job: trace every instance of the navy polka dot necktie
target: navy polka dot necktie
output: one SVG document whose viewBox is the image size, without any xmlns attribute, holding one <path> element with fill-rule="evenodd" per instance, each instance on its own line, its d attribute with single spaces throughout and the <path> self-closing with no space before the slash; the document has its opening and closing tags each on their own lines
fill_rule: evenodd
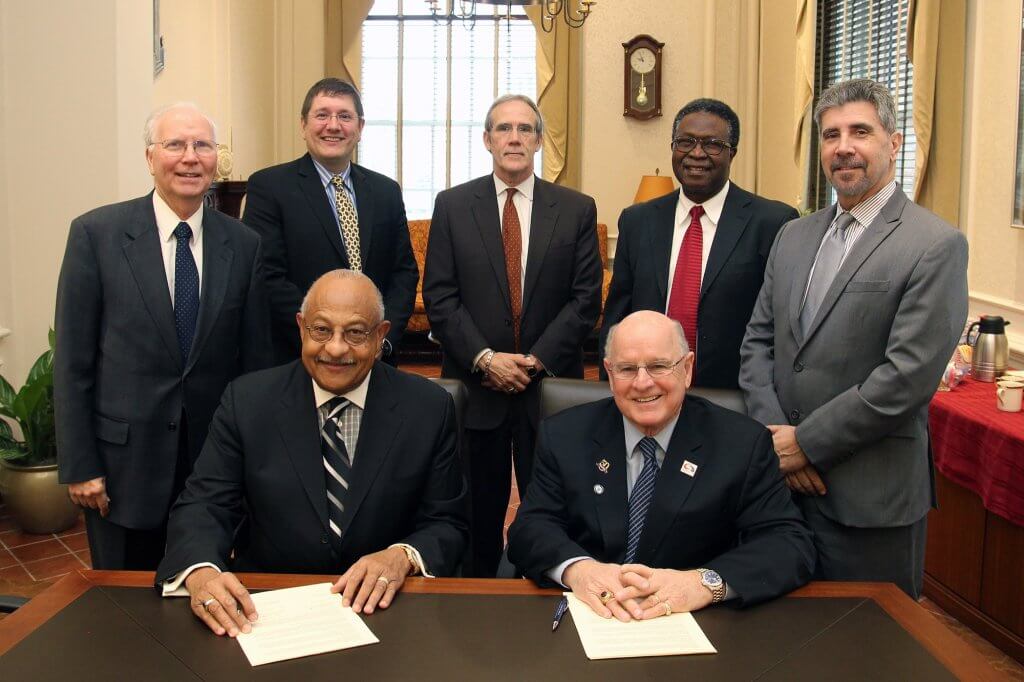
<svg viewBox="0 0 1024 682">
<path fill-rule="evenodd" d="M 197 267 L 189 243 L 193 233 L 191 227 L 185 222 L 180 222 L 173 232 L 177 242 L 175 258 L 175 269 L 174 304 L 175 326 L 183 363 L 188 359 L 195 332 L 199 305 L 199 279 Z"/>
</svg>

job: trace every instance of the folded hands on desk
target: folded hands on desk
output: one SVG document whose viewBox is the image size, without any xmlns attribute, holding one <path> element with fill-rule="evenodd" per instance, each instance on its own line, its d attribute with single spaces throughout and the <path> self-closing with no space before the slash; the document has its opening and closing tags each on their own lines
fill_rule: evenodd
<svg viewBox="0 0 1024 682">
<path fill-rule="evenodd" d="M 577 598 L 583 601 L 596 613 L 605 618 L 614 617 L 621 621 L 644 620 L 679 612 L 697 611 L 712 602 L 711 592 L 702 586 L 699 574 L 694 570 L 654 569 L 642 564 L 615 564 L 586 559 L 571 564 L 563 574 L 563 580 Z"/>
</svg>

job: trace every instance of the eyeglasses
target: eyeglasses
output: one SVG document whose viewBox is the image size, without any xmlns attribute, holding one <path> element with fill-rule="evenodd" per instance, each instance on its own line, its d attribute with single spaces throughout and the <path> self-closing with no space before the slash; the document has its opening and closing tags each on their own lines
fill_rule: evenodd
<svg viewBox="0 0 1024 682">
<path fill-rule="evenodd" d="M 675 362 L 659 361 L 646 364 L 622 363 L 612 364 L 609 369 L 612 375 L 619 379 L 626 380 L 634 380 L 639 374 L 640 369 L 645 369 L 649 376 L 654 377 L 658 377 L 665 376 L 673 372 L 676 367 L 685 358 L 681 358 Z"/>
<path fill-rule="evenodd" d="M 342 339 L 350 346 L 360 346 L 366 343 L 373 332 L 379 325 L 374 325 L 371 329 L 351 328 L 341 330 Z M 319 324 L 305 325 L 305 326 L 311 338 L 318 343 L 328 343 L 335 337 L 335 329 L 326 325 Z"/>
<path fill-rule="evenodd" d="M 520 124 L 516 126 L 506 123 L 501 123 L 493 126 L 493 132 L 504 136 L 511 134 L 512 130 L 515 129 L 521 137 L 531 137 L 537 132 L 533 125 L 525 124 Z"/>
<path fill-rule="evenodd" d="M 157 141 L 150 144 L 159 145 L 168 153 L 174 155 L 184 155 L 187 149 L 191 147 L 196 155 L 204 157 L 215 156 L 217 153 L 217 148 L 215 143 L 205 140 L 197 140 L 190 142 L 179 139 L 171 139 L 173 140 Z"/>
<path fill-rule="evenodd" d="M 339 124 L 351 124 L 360 118 L 354 113 L 345 111 L 335 114 L 320 111 L 313 114 L 312 118 L 319 123 L 326 123 L 336 118 Z"/>
<path fill-rule="evenodd" d="M 716 139 L 708 139 L 702 140 L 691 137 L 679 137 L 673 139 L 671 143 L 672 150 L 682 153 L 689 153 L 699 144 L 705 153 L 712 156 L 719 156 L 726 148 L 731 149 L 735 146 L 724 141 Z"/>
</svg>

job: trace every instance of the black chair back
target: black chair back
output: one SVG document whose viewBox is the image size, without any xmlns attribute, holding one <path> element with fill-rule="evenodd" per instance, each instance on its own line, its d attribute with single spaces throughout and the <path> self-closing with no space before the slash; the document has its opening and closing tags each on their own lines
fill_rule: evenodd
<svg viewBox="0 0 1024 682">
<path fill-rule="evenodd" d="M 608 382 L 558 378 L 545 378 L 540 387 L 540 415 L 542 419 L 574 406 L 603 399 L 612 396 Z M 735 389 L 691 387 L 686 393 L 704 398 L 724 408 L 746 415 L 746 408 L 741 390 Z"/>
<path fill-rule="evenodd" d="M 463 431 L 463 423 L 466 409 L 468 402 L 468 391 L 463 383 L 459 379 L 441 378 L 431 379 L 447 391 L 453 398 L 456 415 L 458 432 L 461 441 Z"/>
</svg>

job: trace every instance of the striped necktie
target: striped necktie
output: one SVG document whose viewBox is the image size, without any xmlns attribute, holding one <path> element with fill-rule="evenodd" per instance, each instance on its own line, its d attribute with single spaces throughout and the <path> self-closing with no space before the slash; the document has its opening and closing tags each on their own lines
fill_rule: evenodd
<svg viewBox="0 0 1024 682">
<path fill-rule="evenodd" d="M 656 457 L 657 441 L 651 437 L 643 437 L 638 445 L 644 459 L 643 467 L 633 487 L 628 504 L 628 521 L 627 550 L 624 563 L 634 563 L 645 522 L 653 497 L 657 477 L 659 470 Z"/>
<path fill-rule="evenodd" d="M 347 410 L 351 403 L 346 398 L 336 397 L 320 406 L 321 428 L 321 448 L 325 471 L 328 514 L 331 530 L 340 537 L 342 532 L 342 521 L 345 499 L 351 478 L 352 462 L 342 434 L 340 422 L 344 412 L 349 412 L 348 419 L 353 419 L 358 408 Z"/>
</svg>

